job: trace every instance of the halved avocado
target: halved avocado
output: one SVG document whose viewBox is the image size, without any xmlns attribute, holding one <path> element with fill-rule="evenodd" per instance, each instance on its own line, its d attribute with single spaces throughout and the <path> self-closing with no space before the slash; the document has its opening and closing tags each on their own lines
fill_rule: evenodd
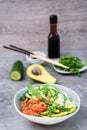
<svg viewBox="0 0 87 130">
<path fill-rule="evenodd" d="M 39 82 L 51 84 L 54 84 L 56 82 L 56 78 L 51 75 L 45 68 L 46 67 L 41 66 L 43 65 L 37 64 L 34 64 L 30 65 L 27 69 L 27 74 L 30 78 Z"/>
</svg>

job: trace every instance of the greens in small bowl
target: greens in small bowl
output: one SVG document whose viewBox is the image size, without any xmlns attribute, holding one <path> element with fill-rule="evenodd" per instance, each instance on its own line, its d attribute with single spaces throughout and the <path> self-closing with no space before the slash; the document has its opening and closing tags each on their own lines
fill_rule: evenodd
<svg viewBox="0 0 87 130">
<path fill-rule="evenodd" d="M 78 76 L 79 78 L 80 76 L 80 72 L 81 72 L 87 69 L 86 63 L 82 61 L 79 57 L 73 56 L 62 56 L 56 61 L 62 64 L 64 64 L 64 65 L 69 67 L 69 69 L 65 69 L 61 67 L 55 66 L 53 66 L 55 70 L 56 71 L 63 74 L 72 74 L 76 73 Z"/>
<path fill-rule="evenodd" d="M 77 113 L 80 107 L 80 99 L 78 95 L 72 90 L 63 86 L 55 84 L 40 84 L 38 85 L 27 85 L 27 87 L 21 90 L 15 95 L 14 100 L 14 105 L 17 111 L 24 117 L 31 121 L 38 123 L 47 125 L 54 124 L 58 123 L 65 120 L 69 118 Z"/>
</svg>

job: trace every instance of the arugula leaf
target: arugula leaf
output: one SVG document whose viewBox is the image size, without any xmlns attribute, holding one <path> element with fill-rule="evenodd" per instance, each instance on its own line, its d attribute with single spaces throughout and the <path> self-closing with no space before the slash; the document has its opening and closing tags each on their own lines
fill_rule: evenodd
<svg viewBox="0 0 87 130">
<path fill-rule="evenodd" d="M 69 96 L 69 101 L 72 102 L 74 100 L 70 97 Z"/>
<path fill-rule="evenodd" d="M 67 71 L 69 71 L 71 73 L 77 73 L 78 77 L 80 77 L 81 76 L 79 70 L 80 69 L 85 66 L 85 62 L 84 64 L 79 57 L 71 56 L 61 56 L 59 59 L 59 63 L 63 64 L 69 67 L 69 69 L 64 69 L 60 67 L 56 66 L 55 67 L 62 70 Z"/>
<path fill-rule="evenodd" d="M 44 86 L 42 90 L 42 91 L 45 95 L 46 97 L 48 94 L 48 92 L 49 90 L 47 86 Z"/>
<path fill-rule="evenodd" d="M 39 117 L 39 114 L 35 114 L 32 116 Z"/>
<path fill-rule="evenodd" d="M 45 98 L 42 98 L 42 102 L 46 103 L 48 105 L 52 105 L 54 103 L 52 102 L 47 101 Z"/>
<path fill-rule="evenodd" d="M 53 112 L 54 113 L 56 109 L 56 108 L 52 106 L 48 106 L 47 110 L 48 110 L 49 113 L 48 114 L 50 118 Z"/>
<path fill-rule="evenodd" d="M 19 100 L 21 101 L 26 99 L 26 97 L 24 93 L 20 98 Z"/>
<path fill-rule="evenodd" d="M 70 111 L 70 108 L 66 108 L 65 106 L 62 106 L 58 108 L 60 111 Z"/>
</svg>

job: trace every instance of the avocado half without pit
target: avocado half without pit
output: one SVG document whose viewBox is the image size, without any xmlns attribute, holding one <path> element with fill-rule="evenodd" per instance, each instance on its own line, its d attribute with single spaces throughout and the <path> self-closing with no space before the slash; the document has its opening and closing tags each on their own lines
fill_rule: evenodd
<svg viewBox="0 0 87 130">
<path fill-rule="evenodd" d="M 52 84 L 56 83 L 56 78 L 49 73 L 46 69 L 46 68 L 39 64 L 34 64 L 30 65 L 27 69 L 27 75 L 32 79 L 39 82 L 45 83 Z"/>
</svg>

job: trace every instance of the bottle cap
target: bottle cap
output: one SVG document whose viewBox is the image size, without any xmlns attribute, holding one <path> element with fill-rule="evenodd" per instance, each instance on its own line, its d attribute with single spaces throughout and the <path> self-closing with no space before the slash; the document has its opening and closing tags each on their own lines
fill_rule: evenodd
<svg viewBox="0 0 87 130">
<path fill-rule="evenodd" d="M 57 23 L 57 15 L 51 15 L 50 18 L 50 23 L 55 23 L 53 24 Z"/>
</svg>

